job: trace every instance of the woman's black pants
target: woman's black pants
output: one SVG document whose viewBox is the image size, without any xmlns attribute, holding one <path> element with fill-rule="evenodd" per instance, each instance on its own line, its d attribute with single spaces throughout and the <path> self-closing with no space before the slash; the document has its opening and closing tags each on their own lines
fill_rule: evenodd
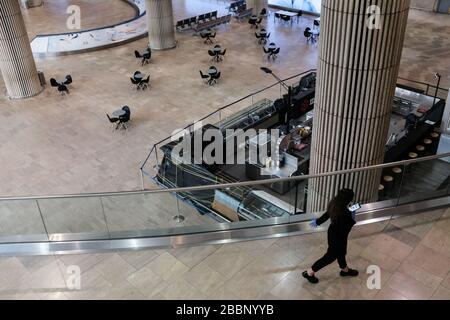
<svg viewBox="0 0 450 320">
<path fill-rule="evenodd" d="M 336 250 L 335 250 L 328 248 L 328 250 L 324 256 L 313 264 L 312 268 L 313 272 L 317 272 L 326 266 L 332 263 L 337 259 L 339 265 L 341 269 L 345 269 L 347 266 L 347 264 L 345 256 L 345 252 L 344 250 L 341 254 Z"/>
</svg>

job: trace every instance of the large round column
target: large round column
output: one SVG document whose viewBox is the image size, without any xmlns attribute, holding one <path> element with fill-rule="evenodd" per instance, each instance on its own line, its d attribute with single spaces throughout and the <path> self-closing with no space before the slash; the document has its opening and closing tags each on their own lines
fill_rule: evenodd
<svg viewBox="0 0 450 320">
<path fill-rule="evenodd" d="M 246 0 L 247 8 L 253 8 L 253 13 L 258 15 L 261 11 L 264 8 L 268 9 L 268 0 Z"/>
<path fill-rule="evenodd" d="M 0 0 L 0 69 L 10 98 L 15 99 L 31 97 L 42 91 L 37 71 L 25 25 L 18 0 Z"/>
<path fill-rule="evenodd" d="M 148 21 L 149 43 L 150 48 L 160 50 L 173 48 L 176 46 L 174 22 L 172 4 L 172 0 L 146 0 L 146 4 Z"/>
<path fill-rule="evenodd" d="M 319 67 L 314 116 L 310 172 L 316 174 L 354 168 L 358 168 L 383 163 L 392 107 L 408 16 L 410 0 L 322 0 Z M 378 169 L 369 172 L 349 174 L 334 177 L 314 179 L 309 183 L 308 209 L 311 213 L 324 210 L 329 200 L 343 187 L 351 188 L 355 191 L 357 200 L 363 203 L 375 201 L 381 173 Z"/>
</svg>

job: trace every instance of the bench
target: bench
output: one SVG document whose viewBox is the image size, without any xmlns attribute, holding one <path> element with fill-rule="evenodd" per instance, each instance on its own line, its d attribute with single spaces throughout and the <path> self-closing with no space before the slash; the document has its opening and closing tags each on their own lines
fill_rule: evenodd
<svg viewBox="0 0 450 320">
<path fill-rule="evenodd" d="M 202 23 L 198 23 L 194 28 L 193 26 L 193 30 L 197 33 L 201 31 L 215 27 L 219 25 L 229 23 L 231 20 L 231 15 L 226 15 L 228 16 L 223 16 L 218 18 L 214 20 L 207 21 Z"/>
<path fill-rule="evenodd" d="M 240 12 L 235 15 L 235 18 L 241 20 L 252 15 L 253 13 L 253 9 L 251 8 L 244 10 Z"/>
</svg>

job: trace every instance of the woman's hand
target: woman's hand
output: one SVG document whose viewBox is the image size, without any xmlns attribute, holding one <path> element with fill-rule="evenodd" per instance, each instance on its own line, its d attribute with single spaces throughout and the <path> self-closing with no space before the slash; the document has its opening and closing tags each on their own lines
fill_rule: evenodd
<svg viewBox="0 0 450 320">
<path fill-rule="evenodd" d="M 310 224 L 311 227 L 313 228 L 317 228 L 318 227 L 317 222 L 317 221 L 315 218 Z"/>
</svg>

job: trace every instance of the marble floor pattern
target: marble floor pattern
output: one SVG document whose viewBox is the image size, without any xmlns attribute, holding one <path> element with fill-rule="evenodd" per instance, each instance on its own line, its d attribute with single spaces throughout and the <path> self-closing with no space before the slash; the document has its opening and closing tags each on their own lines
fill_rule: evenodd
<svg viewBox="0 0 450 320">
<path fill-rule="evenodd" d="M 303 36 L 303 29 L 313 24 L 313 17 L 306 16 L 291 26 L 274 21 L 273 14 L 262 24 L 272 33 L 271 39 L 281 47 L 279 58 L 275 63 L 268 63 L 248 24 L 235 22 L 217 29 L 217 42 L 227 49 L 225 61 L 217 65 L 222 74 L 221 84 L 210 88 L 200 80 L 199 69 L 204 71 L 212 64 L 206 52 L 210 47 L 189 32 L 177 34 L 178 46 L 175 50 L 154 52 L 151 64 L 142 68 L 132 52 L 145 48 L 147 39 L 143 39 L 123 46 L 85 54 L 37 59 L 38 69 L 44 71 L 48 82 L 51 77 L 60 79 L 70 73 L 74 80 L 70 95 L 62 97 L 51 87 L 35 98 L 12 102 L 4 95 L 5 85 L 0 80 L 0 133 L 3 138 L 0 145 L 0 196 L 56 194 L 132 190 L 140 189 L 140 167 L 154 142 L 168 136 L 177 128 L 181 128 L 206 114 L 274 82 L 273 78 L 261 72 L 260 67 L 268 65 L 282 78 L 317 67 L 318 46 L 307 44 Z M 449 87 L 450 43 L 450 22 L 447 16 L 411 10 L 400 76 L 434 82 L 432 72 L 438 71 L 443 75 L 442 86 Z M 134 13 L 119 0 L 113 1 L 107 11 L 105 1 L 74 0 L 69 3 L 80 4 L 91 28 L 94 20 L 99 25 L 106 25 Z M 36 30 L 52 32 L 55 25 L 64 26 L 62 17 L 67 16 L 64 5 L 53 6 L 49 0 L 44 8 L 28 10 L 26 21 L 29 32 Z M 174 0 L 175 15 L 178 19 L 216 9 L 224 13 L 225 2 L 213 0 Z M 132 113 L 132 125 L 127 132 L 113 132 L 105 116 L 124 105 L 129 105 Z M 129 78 L 137 69 L 151 75 L 150 91 L 137 93 L 131 89 Z M 94 15 L 88 9 L 89 4 L 108 14 Z M 55 17 L 43 20 L 44 12 Z M 149 181 L 146 187 L 156 187 Z"/>
<path fill-rule="evenodd" d="M 450 299 L 450 209 L 442 209 L 390 221 L 355 227 L 350 236 L 348 252 L 349 266 L 359 269 L 361 273 L 359 277 L 351 279 L 339 278 L 337 262 L 319 273 L 320 282 L 316 285 L 309 284 L 301 276 L 301 272 L 323 254 L 326 247 L 326 233 L 316 233 L 294 237 L 227 244 L 163 250 L 122 251 L 92 254 L 27 257 L 0 257 L 0 299 L 190 299 L 194 300 L 215 299 L 268 299 L 272 300 L 289 299 Z M 381 289 L 369 290 L 366 284 L 368 276 L 366 270 L 369 265 L 378 265 L 381 271 Z M 69 272 L 74 265 L 81 269 L 81 290 L 70 290 L 72 283 Z"/>
</svg>

